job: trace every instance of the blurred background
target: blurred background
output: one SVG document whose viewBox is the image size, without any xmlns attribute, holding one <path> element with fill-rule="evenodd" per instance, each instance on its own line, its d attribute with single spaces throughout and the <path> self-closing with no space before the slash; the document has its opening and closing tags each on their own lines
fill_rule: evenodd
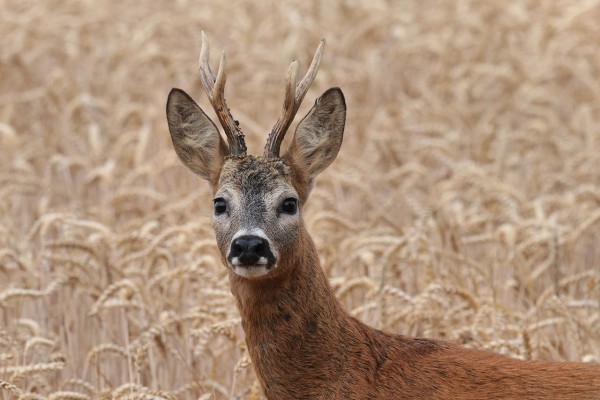
<svg viewBox="0 0 600 400">
<path fill-rule="evenodd" d="M 352 314 L 373 326 L 393 332 L 443 339 L 520 358 L 600 362 L 600 11 L 599 0 L 435 1 L 155 1 L 0 1 L 0 398 L 67 399 L 116 398 L 259 399 L 262 395 L 245 348 L 243 334 L 229 288 L 226 269 L 220 264 L 211 224 L 212 200 L 207 185 L 181 166 L 171 146 L 164 110 L 170 88 L 183 88 L 217 121 L 199 83 L 198 66 L 201 30 L 209 36 L 213 70 L 222 50 L 228 54 L 226 99 L 234 117 L 240 121 L 251 154 L 259 154 L 282 106 L 284 75 L 291 60 L 298 58 L 303 75 L 321 38 L 328 40 L 320 70 L 298 114 L 298 121 L 323 91 L 337 85 L 345 93 L 348 111 L 344 143 L 336 162 L 320 177 L 303 214 L 338 298 Z"/>
</svg>

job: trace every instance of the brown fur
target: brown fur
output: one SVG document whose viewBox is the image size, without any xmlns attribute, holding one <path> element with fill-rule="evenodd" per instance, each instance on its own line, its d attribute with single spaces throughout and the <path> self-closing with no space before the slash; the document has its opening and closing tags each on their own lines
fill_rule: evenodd
<svg viewBox="0 0 600 400">
<path fill-rule="evenodd" d="M 488 352 L 466 349 L 446 342 L 393 335 L 369 327 L 347 314 L 336 299 L 319 264 L 315 248 L 308 234 L 305 230 L 301 235 L 296 251 L 286 257 L 284 270 L 291 272 L 275 279 L 249 280 L 230 274 L 231 288 L 241 315 L 247 343 L 254 366 L 267 398 L 272 399 L 600 399 L 600 366 L 595 364 L 521 361 Z"/>
<path fill-rule="evenodd" d="M 227 256 L 234 233 L 260 227 L 278 253 L 277 265 L 265 275 L 250 278 L 237 275 L 229 268 L 231 288 L 241 315 L 248 348 L 258 377 L 268 399 L 579 399 L 600 399 L 600 364 L 521 361 L 488 352 L 466 349 L 447 342 L 388 334 L 367 326 L 348 315 L 337 301 L 320 265 L 314 244 L 304 226 L 301 216 L 302 205 L 306 202 L 314 177 L 330 164 L 337 154 L 342 139 L 345 107 L 341 90 L 333 89 L 323 95 L 300 124 L 288 153 L 280 159 L 266 159 L 250 156 L 224 158 L 217 145 L 212 145 L 212 155 L 201 151 L 202 160 L 181 159 L 200 176 L 208 177 L 216 197 L 228 196 L 228 215 L 216 216 L 214 224 L 223 262 L 228 268 Z M 201 119 L 200 114 L 181 118 L 177 113 L 190 107 L 174 107 L 169 116 L 173 141 L 180 157 L 197 151 L 177 134 L 182 130 L 175 122 Z M 277 211 L 281 195 L 297 197 L 301 208 L 296 215 L 281 218 Z M 216 144 L 214 133 L 208 124 L 204 123 L 205 131 L 198 130 L 186 136 L 210 138 L 204 140 L 196 138 L 193 143 L 205 141 Z M 223 166 L 217 174 L 213 170 L 214 165 Z"/>
</svg>

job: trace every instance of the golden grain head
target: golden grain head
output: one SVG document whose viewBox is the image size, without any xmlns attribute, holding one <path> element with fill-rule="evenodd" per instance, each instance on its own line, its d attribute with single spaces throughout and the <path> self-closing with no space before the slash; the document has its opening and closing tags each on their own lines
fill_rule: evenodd
<svg viewBox="0 0 600 400">
<path fill-rule="evenodd" d="M 303 213 L 324 267 L 344 307 L 367 323 L 394 332 L 437 337 L 526 359 L 600 361 L 600 95 L 600 6 L 597 2 L 548 0 L 438 2 L 431 0 L 348 2 L 289 1 L 169 2 L 146 0 L 134 6 L 125 2 L 58 1 L 30 2 L 6 0 L 0 14 L 0 326 L 0 398 L 41 399 L 259 399 L 262 395 L 243 344 L 243 333 L 212 232 L 209 188 L 181 166 L 171 146 L 163 108 L 170 88 L 183 87 L 210 113 L 197 74 L 200 31 L 208 33 L 213 49 L 228 51 L 228 104 L 246 134 L 251 153 L 259 152 L 282 104 L 284 71 L 293 57 L 306 69 L 315 46 L 323 36 L 328 42 L 318 76 L 299 115 L 328 87 L 341 86 L 349 108 L 344 143 L 337 161 L 321 176 Z"/>
</svg>

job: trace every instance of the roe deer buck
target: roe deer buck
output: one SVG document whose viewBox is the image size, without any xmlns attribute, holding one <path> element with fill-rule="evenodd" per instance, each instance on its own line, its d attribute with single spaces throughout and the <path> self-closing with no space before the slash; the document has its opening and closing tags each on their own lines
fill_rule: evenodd
<svg viewBox="0 0 600 400">
<path fill-rule="evenodd" d="M 287 75 L 283 111 L 270 134 L 262 157 L 247 155 L 243 134 L 227 108 L 224 96 L 225 74 L 225 58 L 223 52 L 216 77 L 208 66 L 208 41 L 203 32 L 200 60 L 200 79 L 229 141 L 226 145 L 215 125 L 191 98 L 180 89 L 171 89 L 167 104 L 167 118 L 174 148 L 182 162 L 195 173 L 209 182 L 214 196 L 214 228 L 223 263 L 228 269 L 231 288 L 240 313 L 250 355 L 266 397 L 270 399 L 550 399 L 600 399 L 600 365 L 580 363 L 521 361 L 488 352 L 468 349 L 439 340 L 415 338 L 391 334 L 369 327 L 349 315 L 336 299 L 320 264 L 316 249 L 303 223 L 302 212 L 316 176 L 332 163 L 341 145 L 346 111 L 344 96 L 339 88 L 328 89 L 299 124 L 289 149 L 280 157 L 280 145 L 318 69 L 325 41 L 320 42 L 306 76 L 296 85 L 297 62 L 293 60 Z"/>
</svg>

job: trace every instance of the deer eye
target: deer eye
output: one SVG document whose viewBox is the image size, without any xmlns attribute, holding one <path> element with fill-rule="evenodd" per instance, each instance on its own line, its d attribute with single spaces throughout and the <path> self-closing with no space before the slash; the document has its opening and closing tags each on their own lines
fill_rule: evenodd
<svg viewBox="0 0 600 400">
<path fill-rule="evenodd" d="M 293 198 L 286 198 L 282 203 L 281 207 L 281 211 L 284 213 L 289 214 L 295 214 L 297 210 L 297 199 Z"/>
<path fill-rule="evenodd" d="M 226 201 L 222 198 L 218 198 L 214 199 L 214 211 L 215 215 L 220 215 L 226 212 L 227 210 L 227 205 Z"/>
</svg>

